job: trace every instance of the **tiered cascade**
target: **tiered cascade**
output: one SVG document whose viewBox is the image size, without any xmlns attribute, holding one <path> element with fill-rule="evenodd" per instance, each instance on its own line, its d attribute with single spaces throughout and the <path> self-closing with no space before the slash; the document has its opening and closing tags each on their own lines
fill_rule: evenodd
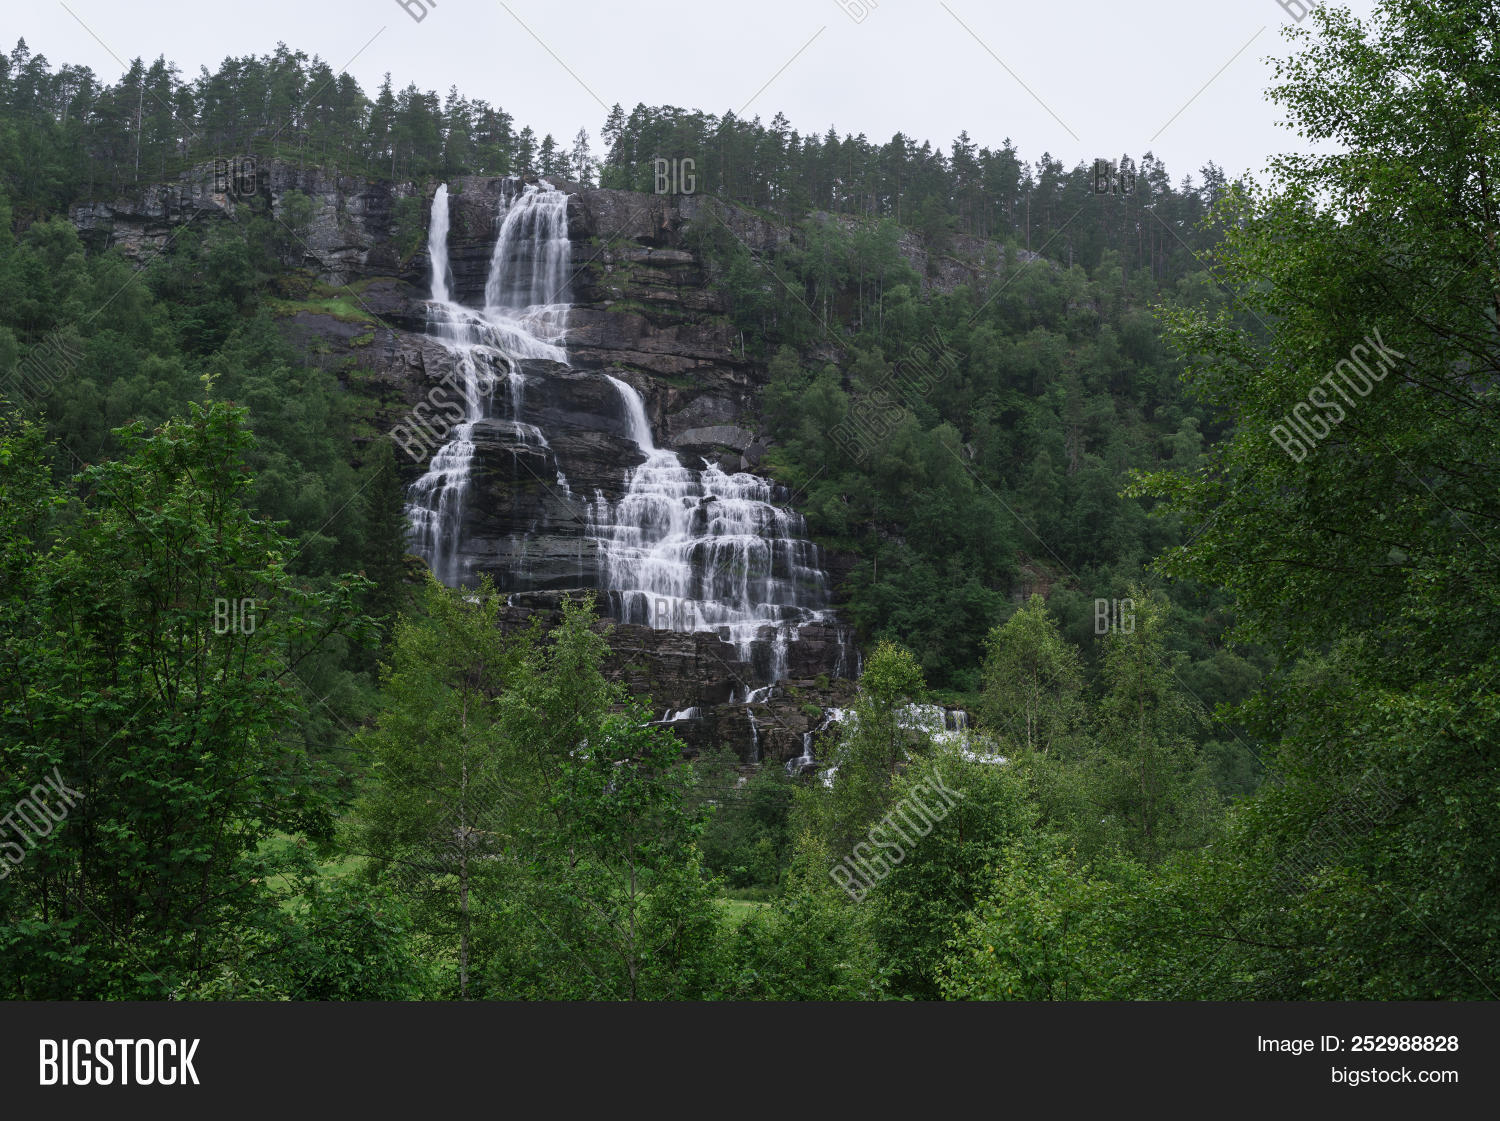
<svg viewBox="0 0 1500 1121">
<path fill-rule="evenodd" d="M 773 682 L 786 675 L 787 648 L 801 625 L 835 622 L 828 608 L 828 579 L 820 567 L 817 547 L 805 539 L 802 517 L 773 503 L 774 485 L 748 472 L 729 474 L 707 462 L 697 469 L 685 466 L 675 452 L 655 446 L 641 395 L 623 380 L 612 377 L 630 433 L 646 461 L 631 471 L 624 496 L 614 504 L 599 498 L 590 509 L 590 527 L 602 553 L 601 576 L 614 615 L 621 620 L 665 629 L 715 631 L 736 647 L 741 661 L 754 666 L 757 677 Z"/>
<path fill-rule="evenodd" d="M 475 450 L 474 425 L 492 417 L 498 384 L 506 382 L 503 405 L 517 442 L 547 446 L 542 431 L 522 420 L 525 379 L 517 363 L 537 359 L 567 363 L 563 345 L 568 309 L 567 283 L 571 249 L 567 234 L 566 194 L 545 184 L 527 185 L 508 180 L 502 198 L 503 215 L 490 263 L 483 309 L 470 309 L 452 300 L 447 245 L 449 202 L 446 183 L 434 195 L 429 232 L 429 259 L 432 277 L 426 331 L 448 351 L 453 361 L 446 388 L 464 411 L 407 495 L 413 545 L 439 579 L 453 587 L 466 582 L 460 547 L 464 508 Z M 556 482 L 567 493 L 567 480 L 559 470 Z"/>
<path fill-rule="evenodd" d="M 560 467 L 557 471 L 558 496 L 586 526 L 581 546 L 596 550 L 596 584 L 615 620 L 668 630 L 713 632 L 733 647 L 735 665 L 724 665 L 745 704 L 788 675 L 789 651 L 803 626 L 823 623 L 843 635 L 829 606 L 828 580 L 801 518 L 772 483 L 749 473 L 728 473 L 707 461 L 690 468 L 674 451 L 656 446 L 641 392 L 615 375 L 598 373 L 611 384 L 605 399 L 618 402 L 615 417 L 599 417 L 600 430 L 627 434 L 645 460 L 623 471 L 623 488 L 614 499 L 596 490 L 592 502 L 576 500 Z M 566 193 L 549 185 L 505 181 L 496 239 L 491 253 L 481 309 L 458 303 L 448 255 L 449 193 L 446 184 L 433 197 L 428 249 L 431 277 L 426 331 L 452 358 L 446 381 L 458 418 L 407 495 L 413 544 L 440 580 L 454 587 L 472 582 L 474 540 L 464 534 L 472 474 L 490 439 L 548 449 L 546 434 L 524 419 L 526 383 L 569 365 L 566 346 L 571 258 Z M 852 644 L 841 640 L 834 675 L 858 671 Z M 525 589 L 526 572 L 518 567 L 509 586 Z M 697 719 L 696 709 L 672 714 L 673 721 Z"/>
</svg>

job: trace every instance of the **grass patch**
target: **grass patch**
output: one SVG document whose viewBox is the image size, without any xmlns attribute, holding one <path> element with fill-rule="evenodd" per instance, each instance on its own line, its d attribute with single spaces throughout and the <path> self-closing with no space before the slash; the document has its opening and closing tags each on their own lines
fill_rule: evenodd
<svg viewBox="0 0 1500 1121">
<path fill-rule="evenodd" d="M 740 926 L 752 916 L 768 906 L 766 902 L 718 897 L 715 901 L 724 913 L 731 927 L 736 928 Z"/>
<path fill-rule="evenodd" d="M 320 882 L 326 886 L 361 871 L 365 862 L 363 855 L 341 854 L 316 863 L 314 867 Z M 288 910 L 294 906 L 296 898 L 292 893 L 293 883 L 283 875 L 270 876 L 266 883 L 271 893 L 279 897 L 282 908 Z M 276 853 L 295 847 L 298 841 L 289 834 L 279 833 L 263 842 L 260 851 L 264 853 Z"/>
<path fill-rule="evenodd" d="M 350 293 L 345 292 L 338 295 L 312 297 L 303 300 L 269 299 L 265 302 L 274 315 L 289 316 L 302 312 L 328 315 L 341 321 L 378 325 L 378 320 L 356 302 Z"/>
</svg>

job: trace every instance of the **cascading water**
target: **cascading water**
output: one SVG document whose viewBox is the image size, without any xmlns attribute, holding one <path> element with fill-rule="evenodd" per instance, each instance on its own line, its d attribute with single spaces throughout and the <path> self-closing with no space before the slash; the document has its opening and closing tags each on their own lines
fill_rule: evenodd
<svg viewBox="0 0 1500 1121">
<path fill-rule="evenodd" d="M 907 704 L 897 711 L 896 720 L 898 727 L 926 738 L 935 745 L 956 749 L 967 761 L 1004 766 L 1008 761 L 1006 757 L 987 748 L 994 746 L 989 739 L 971 732 L 967 711 L 932 704 Z M 803 774 L 817 768 L 817 761 L 813 749 L 815 740 L 827 732 L 831 725 L 838 724 L 851 731 L 858 726 L 857 711 L 830 708 L 824 711 L 823 720 L 817 728 L 803 734 L 803 750 L 800 756 L 788 760 L 785 766 L 789 775 Z M 831 784 L 831 774 L 837 768 L 829 768 L 823 772 L 824 782 Z"/>
<path fill-rule="evenodd" d="M 609 377 L 620 399 L 628 433 L 646 459 L 628 477 L 625 493 L 616 504 L 599 497 L 590 509 L 590 526 L 601 553 L 602 580 L 617 618 L 662 629 L 715 631 L 736 647 L 742 662 L 753 663 L 760 643 L 763 680 L 775 681 L 785 676 L 788 644 L 798 627 L 815 622 L 832 622 L 826 576 L 820 567 L 817 547 L 803 537 L 804 523 L 799 514 L 773 504 L 774 485 L 749 473 L 728 474 L 706 461 L 701 469 L 687 468 L 673 451 L 656 447 L 640 393 L 619 378 Z"/>
<path fill-rule="evenodd" d="M 498 329 L 514 332 L 507 352 L 520 359 L 549 359 L 566 364 L 568 359 L 563 344 L 570 307 L 569 284 L 571 253 L 567 217 L 567 194 L 546 184 L 514 186 L 508 179 L 503 186 L 501 204 L 505 215 L 493 249 L 485 287 L 486 318 Z"/>
<path fill-rule="evenodd" d="M 787 774 L 795 776 L 816 768 L 817 762 L 814 752 L 814 745 L 817 738 L 827 732 L 831 725 L 845 721 L 845 710 L 835 707 L 825 710 L 822 720 L 818 727 L 802 734 L 802 751 L 800 755 L 787 761 L 785 767 Z"/>
<path fill-rule="evenodd" d="M 450 271 L 447 249 L 449 226 L 448 186 L 442 183 L 436 190 L 432 206 L 428 243 L 428 250 L 431 274 L 431 299 L 434 304 L 445 305 L 451 302 L 448 282 Z"/>
<path fill-rule="evenodd" d="M 817 547 L 806 539 L 804 523 L 770 482 L 749 473 L 728 473 L 707 462 L 690 468 L 671 450 L 656 447 L 640 392 L 619 378 L 600 374 L 611 382 L 627 432 L 645 458 L 625 479 L 624 493 L 613 503 L 598 493 L 587 509 L 587 531 L 598 554 L 597 582 L 616 620 L 670 630 L 715 632 L 734 647 L 751 680 L 741 681 L 740 703 L 747 705 L 755 758 L 759 759 L 760 728 L 749 706 L 766 702 L 771 684 L 787 676 L 790 644 L 803 626 L 822 622 L 838 629 Z M 469 581 L 461 533 L 477 444 L 514 443 L 551 449 L 541 430 L 522 420 L 527 377 L 545 376 L 546 368 L 522 370 L 525 362 L 569 364 L 565 343 L 570 306 L 567 195 L 545 183 L 530 185 L 507 179 L 502 185 L 498 228 L 485 282 L 482 309 L 459 304 L 448 257 L 449 189 L 441 185 L 433 197 L 428 249 L 431 277 L 427 332 L 452 358 L 445 382 L 462 414 L 407 495 L 413 545 L 441 581 L 455 587 Z M 857 650 L 837 638 L 837 676 L 857 667 Z M 666 712 L 665 724 L 703 719 L 698 709 Z M 560 467 L 556 479 L 566 501 L 576 500 Z M 524 581 L 524 564 L 514 573 Z"/>
<path fill-rule="evenodd" d="M 458 394 L 463 413 L 407 495 L 413 545 L 439 579 L 452 587 L 465 582 L 460 559 L 460 535 L 475 446 L 474 425 L 490 418 L 497 382 L 505 379 L 511 436 L 519 443 L 548 447 L 541 430 L 521 420 L 525 379 L 516 363 L 536 359 L 567 363 L 563 342 L 569 308 L 567 285 L 571 248 L 567 235 L 566 194 L 546 184 L 522 185 L 507 179 L 502 192 L 500 225 L 486 281 L 484 309 L 466 308 L 451 298 L 448 252 L 449 194 L 445 183 L 434 194 L 427 244 L 432 278 L 426 331 L 450 353 L 454 367 L 443 383 Z M 556 482 L 569 495 L 565 477 L 559 469 Z"/>
</svg>

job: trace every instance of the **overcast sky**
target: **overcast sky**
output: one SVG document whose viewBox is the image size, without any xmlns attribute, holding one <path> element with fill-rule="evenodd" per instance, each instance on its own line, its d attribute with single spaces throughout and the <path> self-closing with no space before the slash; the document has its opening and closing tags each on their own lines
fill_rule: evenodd
<svg viewBox="0 0 1500 1121">
<path fill-rule="evenodd" d="M 190 78 L 230 54 L 269 53 L 279 41 L 350 71 L 372 95 L 383 74 L 445 94 L 450 85 L 504 107 L 517 121 L 569 143 L 581 124 L 596 138 L 609 104 L 665 104 L 770 118 L 780 109 L 802 133 L 836 127 L 882 142 L 898 130 L 945 147 L 964 128 L 981 147 L 1011 138 L 1027 160 L 1047 151 L 1067 163 L 1154 151 L 1177 181 L 1212 158 L 1231 175 L 1259 172 L 1272 152 L 1305 148 L 1262 94 L 1271 73 L 1265 59 L 1289 49 L 1279 30 L 1294 20 L 1277 0 L 1160 0 L 1134 5 L 1111 0 L 1041 0 L 760 0 L 753 4 L 672 0 L 354 0 L 260 0 L 245 4 L 159 1 L 145 6 L 110 0 L 40 0 L 34 7 L 7 0 L 6 50 L 20 34 L 52 63 L 81 63 L 113 82 L 132 57 L 167 56 Z M 1374 0 L 1351 0 L 1356 14 L 1368 15 Z M 419 23 L 405 8 L 425 11 Z"/>
</svg>

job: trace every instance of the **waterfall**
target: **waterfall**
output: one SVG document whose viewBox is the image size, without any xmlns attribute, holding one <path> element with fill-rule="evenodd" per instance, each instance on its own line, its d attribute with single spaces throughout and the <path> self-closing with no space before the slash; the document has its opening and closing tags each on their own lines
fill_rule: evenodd
<svg viewBox="0 0 1500 1121">
<path fill-rule="evenodd" d="M 800 625 L 834 621 L 816 546 L 804 538 L 805 525 L 799 514 L 775 504 L 774 484 L 749 473 L 729 474 L 704 460 L 700 468 L 687 468 L 673 451 L 656 447 L 640 393 L 621 379 L 608 376 L 620 400 L 626 430 L 646 460 L 627 477 L 625 493 L 616 504 L 599 497 L 590 508 L 590 531 L 600 548 L 602 581 L 614 614 L 621 621 L 680 631 L 714 631 L 735 646 L 741 660 L 753 664 L 760 643 L 762 679 L 773 682 L 786 676 L 788 645 Z"/>
<path fill-rule="evenodd" d="M 824 733 L 835 723 L 843 723 L 846 717 L 845 710 L 834 707 L 826 710 L 818 727 L 803 733 L 802 742 L 802 751 L 800 755 L 787 761 L 785 765 L 786 773 L 792 777 L 815 769 L 817 764 L 814 748 L 816 738 Z"/>
<path fill-rule="evenodd" d="M 428 241 L 428 249 L 431 274 L 431 300 L 438 304 L 446 304 L 450 302 L 448 279 L 450 272 L 447 250 L 447 240 L 449 228 L 448 184 L 442 184 L 437 188 L 433 200 Z"/>
<path fill-rule="evenodd" d="M 782 489 L 754 474 L 726 471 L 703 459 L 690 465 L 655 442 L 644 398 L 631 384 L 603 372 L 627 434 L 642 460 L 627 472 L 619 500 L 574 495 L 558 466 L 556 497 L 580 513 L 598 560 L 594 582 L 616 620 L 676 631 L 713 632 L 735 649 L 744 677 L 734 695 L 738 704 L 758 704 L 770 694 L 765 685 L 786 678 L 798 629 L 817 623 L 838 628 L 818 550 Z M 476 456 L 488 467 L 494 450 L 522 445 L 546 450 L 550 466 L 557 466 L 543 431 L 525 420 L 527 385 L 548 374 L 547 362 L 568 366 L 566 339 L 571 304 L 567 194 L 544 182 L 534 184 L 503 180 L 481 308 L 464 306 L 456 293 L 465 289 L 449 262 L 450 192 L 446 183 L 434 192 L 428 234 L 430 297 L 427 303 L 427 335 L 448 359 L 448 371 L 428 398 L 452 425 L 427 441 L 438 447 L 407 495 L 413 549 L 424 557 L 437 578 L 453 587 L 473 582 L 463 536 Z M 527 583 L 526 530 L 513 529 L 511 574 L 519 587 Z M 837 676 L 858 669 L 858 658 L 841 627 L 836 632 Z M 666 724 L 702 719 L 693 709 L 666 713 Z M 755 713 L 749 712 L 754 751 L 759 758 L 760 738 Z"/>
<path fill-rule="evenodd" d="M 947 708 L 933 704 L 908 704 L 898 712 L 898 725 L 905 729 L 918 732 L 928 737 L 935 743 L 943 744 L 966 743 L 968 739 L 968 714 L 964 710 Z"/>
<path fill-rule="evenodd" d="M 515 187 L 509 179 L 502 186 L 503 220 L 493 249 L 485 287 L 485 306 L 494 321 L 515 332 L 512 356 L 518 358 L 544 358 L 564 363 L 568 362 L 562 345 L 570 304 L 568 295 L 571 254 L 567 217 L 567 195 L 547 185 Z"/>
<path fill-rule="evenodd" d="M 407 512 L 412 526 L 411 542 L 439 580 L 453 587 L 464 582 L 459 545 L 478 422 L 490 420 L 497 384 L 505 380 L 506 434 L 520 444 L 549 447 L 540 429 L 522 421 L 525 379 L 517 363 L 537 359 L 567 363 L 563 342 L 569 308 L 568 275 L 571 254 L 566 215 L 567 195 L 546 184 L 530 185 L 507 179 L 502 188 L 499 228 L 485 285 L 485 307 L 469 309 L 451 299 L 447 239 L 449 228 L 449 192 L 445 183 L 434 193 L 427 245 L 432 278 L 426 330 L 449 354 L 453 366 L 435 393 L 456 394 L 464 416 L 447 432 L 447 441 L 432 455 L 425 473 L 409 488 Z M 563 493 L 572 496 L 560 469 L 556 480 Z"/>
<path fill-rule="evenodd" d="M 907 704 L 896 712 L 897 727 L 923 735 L 936 745 L 956 748 L 962 757 L 971 762 L 1002 765 L 1008 761 L 1004 755 L 982 749 L 993 746 L 989 740 L 971 733 L 969 729 L 969 714 L 961 709 L 950 709 L 936 704 Z M 852 731 L 858 727 L 857 712 L 829 707 L 818 727 L 803 734 L 801 755 L 786 761 L 785 768 L 788 775 L 804 774 L 816 768 L 817 762 L 813 749 L 815 741 L 836 723 Z M 831 768 L 823 774 L 825 783 L 831 783 L 831 772 L 837 768 Z"/>
<path fill-rule="evenodd" d="M 439 579 L 450 584 L 458 583 L 457 554 L 462 508 L 474 446 L 471 438 L 474 423 L 483 417 L 494 383 L 493 372 L 475 351 L 459 308 L 450 299 L 447 241 L 449 226 L 449 197 L 446 183 L 435 191 L 429 224 L 428 250 L 431 273 L 431 292 L 427 313 L 427 331 L 453 355 L 454 367 L 441 386 L 445 397 L 456 391 L 461 397 L 462 417 L 447 434 L 448 438 L 430 458 L 426 471 L 413 485 L 408 496 L 408 514 L 411 523 L 413 544 Z"/>
</svg>

